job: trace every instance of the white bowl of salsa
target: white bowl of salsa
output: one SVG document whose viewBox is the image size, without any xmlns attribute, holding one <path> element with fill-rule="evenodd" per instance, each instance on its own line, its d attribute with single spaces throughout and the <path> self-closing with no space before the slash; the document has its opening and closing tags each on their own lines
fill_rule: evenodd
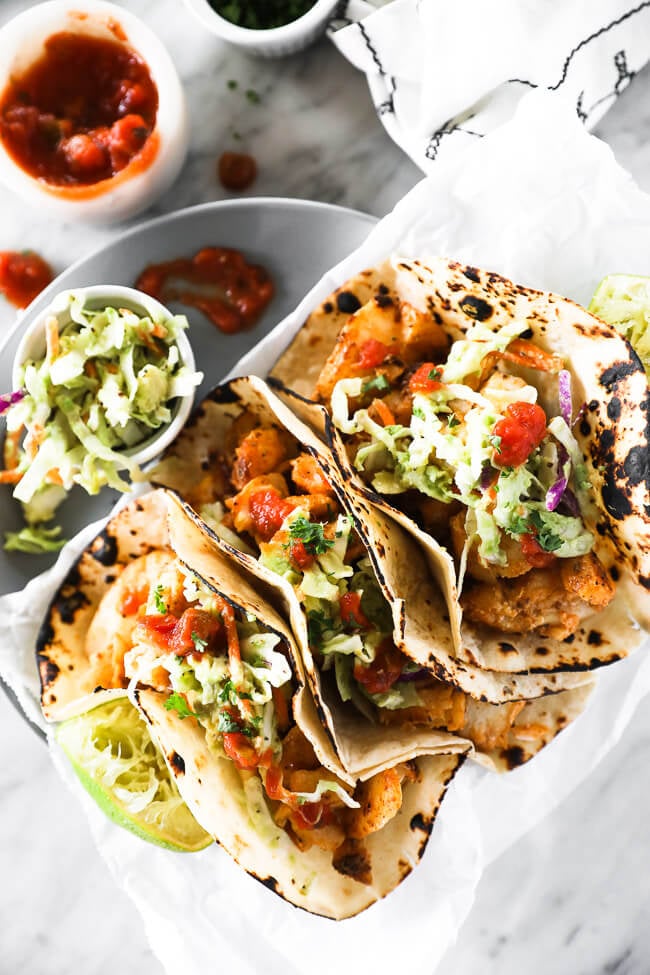
<svg viewBox="0 0 650 975">
<path fill-rule="evenodd" d="M 101 223 L 119 222 L 145 209 L 170 186 L 182 167 L 188 147 L 188 127 L 185 97 L 173 62 L 159 39 L 130 11 L 101 0 L 88 0 L 72 5 L 62 0 L 52 0 L 29 8 L 0 28 L 0 180 L 13 192 L 58 218 Z"/>
</svg>

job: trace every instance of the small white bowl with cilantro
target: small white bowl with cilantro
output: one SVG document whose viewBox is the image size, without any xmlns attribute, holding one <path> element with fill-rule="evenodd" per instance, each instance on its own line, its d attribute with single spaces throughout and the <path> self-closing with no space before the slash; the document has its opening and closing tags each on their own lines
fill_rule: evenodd
<svg viewBox="0 0 650 975">
<path fill-rule="evenodd" d="M 202 375 L 196 371 L 185 316 L 175 316 L 154 299 L 134 289 L 118 286 L 96 286 L 60 293 L 27 330 L 17 350 L 12 375 L 15 401 L 5 413 L 7 427 L 0 483 L 13 484 L 13 497 L 22 504 L 26 525 L 23 531 L 7 534 L 6 549 L 41 553 L 63 545 L 59 527 L 48 525 L 69 490 L 77 484 L 93 495 L 106 485 L 123 492 L 130 491 L 130 480 L 141 478 L 141 467 L 163 451 L 180 431 L 188 416 Z"/>
<path fill-rule="evenodd" d="M 185 0 L 186 4 L 209 31 L 251 55 L 263 57 L 281 57 L 293 54 L 314 42 L 323 34 L 337 7 L 337 0 Z"/>
</svg>

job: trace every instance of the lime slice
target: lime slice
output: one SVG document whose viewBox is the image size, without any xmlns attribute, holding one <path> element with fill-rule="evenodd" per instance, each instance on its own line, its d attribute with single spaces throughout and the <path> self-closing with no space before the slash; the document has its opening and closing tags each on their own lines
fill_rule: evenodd
<svg viewBox="0 0 650 975">
<path fill-rule="evenodd" d="M 112 821 L 151 843 L 176 851 L 192 852 L 204 849 L 213 840 L 196 821 L 181 797 L 162 756 L 151 739 L 147 726 L 135 707 L 124 697 L 104 704 L 89 712 L 61 723 L 56 730 L 56 739 L 70 760 L 75 772 L 83 786 Z"/>
<path fill-rule="evenodd" d="M 647 374 L 650 379 L 650 277 L 619 274 L 613 274 L 604 278 L 599 285 L 589 305 L 589 311 L 615 327 L 630 343 L 643 363 Z"/>
</svg>

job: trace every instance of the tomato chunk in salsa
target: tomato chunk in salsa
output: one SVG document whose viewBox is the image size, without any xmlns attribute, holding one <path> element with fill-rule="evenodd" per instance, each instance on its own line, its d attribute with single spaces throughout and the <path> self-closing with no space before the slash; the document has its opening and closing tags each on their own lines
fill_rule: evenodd
<svg viewBox="0 0 650 975">
<path fill-rule="evenodd" d="M 65 31 L 53 35 L 46 41 L 44 52 L 22 75 L 13 77 L 0 97 L 0 136 L 9 155 L 30 175 L 56 186 L 86 186 L 110 178 L 123 169 L 140 153 L 154 128 L 158 107 L 158 91 L 147 66 L 138 54 L 125 44 L 94 36 Z"/>
</svg>

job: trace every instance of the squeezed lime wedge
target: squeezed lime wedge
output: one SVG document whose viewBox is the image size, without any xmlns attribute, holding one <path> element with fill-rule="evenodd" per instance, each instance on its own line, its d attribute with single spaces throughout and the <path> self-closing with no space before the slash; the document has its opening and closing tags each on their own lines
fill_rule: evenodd
<svg viewBox="0 0 650 975">
<path fill-rule="evenodd" d="M 630 343 L 643 363 L 646 373 L 650 379 L 650 277 L 620 274 L 611 274 L 602 280 L 592 298 L 588 310 L 615 327 Z"/>
<path fill-rule="evenodd" d="M 212 842 L 212 838 L 197 822 L 181 797 L 162 756 L 151 738 L 146 724 L 134 706 L 125 697 L 103 704 L 89 712 L 61 723 L 56 730 L 55 738 L 68 757 L 82 785 L 112 821 L 149 842 L 174 851 L 193 852 L 203 849 Z"/>
</svg>

